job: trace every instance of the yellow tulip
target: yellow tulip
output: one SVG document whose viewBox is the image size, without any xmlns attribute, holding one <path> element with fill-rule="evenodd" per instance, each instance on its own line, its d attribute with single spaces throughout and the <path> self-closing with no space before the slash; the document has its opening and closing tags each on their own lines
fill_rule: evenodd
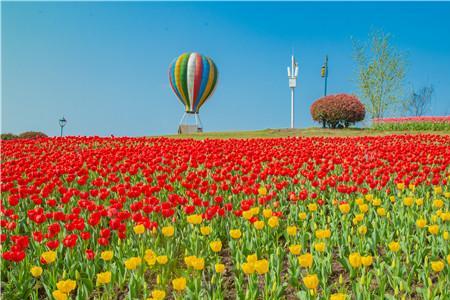
<svg viewBox="0 0 450 300">
<path fill-rule="evenodd" d="M 217 252 L 221 251 L 222 247 L 222 242 L 220 240 L 216 241 L 210 242 L 210 247 L 213 252 Z"/>
<path fill-rule="evenodd" d="M 293 245 L 289 246 L 289 251 L 294 255 L 299 255 L 301 250 L 301 245 L 295 244 L 297 245 Z"/>
<path fill-rule="evenodd" d="M 151 249 L 147 249 L 145 252 L 144 259 L 149 266 L 155 265 L 156 263 L 156 255 Z"/>
<path fill-rule="evenodd" d="M 386 214 L 386 210 L 383 208 L 378 208 L 377 210 L 377 214 L 380 216 L 385 216 Z"/>
<path fill-rule="evenodd" d="M 330 296 L 329 300 L 345 300 L 347 299 L 347 295 L 342 293 L 337 293 L 330 295 Z"/>
<path fill-rule="evenodd" d="M 145 231 L 145 226 L 141 224 L 134 226 L 133 229 L 134 233 L 140 235 L 144 233 Z"/>
<path fill-rule="evenodd" d="M 258 260 L 257 255 L 258 254 L 251 254 L 253 255 L 248 255 L 246 259 L 247 261 L 247 262 L 251 263 L 255 263 Z"/>
<path fill-rule="evenodd" d="M 405 186 L 405 184 L 403 183 L 397 183 L 397 189 L 401 191 L 404 190 Z"/>
<path fill-rule="evenodd" d="M 307 218 L 307 214 L 304 212 L 300 212 L 298 215 L 300 220 L 305 220 Z"/>
<path fill-rule="evenodd" d="M 388 244 L 389 249 L 393 252 L 398 252 L 400 249 L 400 243 L 396 242 L 397 241 L 393 241 Z"/>
<path fill-rule="evenodd" d="M 351 253 L 349 256 L 349 261 L 350 265 L 354 268 L 359 268 L 361 265 L 361 257 L 359 253 L 355 252 L 356 253 Z"/>
<path fill-rule="evenodd" d="M 67 294 L 62 292 L 63 291 L 57 290 L 56 290 L 52 292 L 52 294 L 55 299 L 56 300 L 67 300 L 68 298 Z"/>
<path fill-rule="evenodd" d="M 450 254 L 446 256 L 448 257 L 445 259 L 447 259 L 447 263 L 450 264 Z"/>
<path fill-rule="evenodd" d="M 68 279 L 69 280 L 63 280 L 59 281 L 56 285 L 58 290 L 66 294 L 70 293 L 70 292 L 76 288 L 76 281 Z"/>
<path fill-rule="evenodd" d="M 156 290 L 153 290 L 151 294 L 153 299 L 156 300 L 163 300 L 165 298 L 166 294 L 166 292 L 162 290 L 154 289 Z"/>
<path fill-rule="evenodd" d="M 238 229 L 232 229 L 234 230 L 230 230 L 230 236 L 234 239 L 239 239 L 242 235 L 241 231 Z"/>
<path fill-rule="evenodd" d="M 215 271 L 218 273 L 223 273 L 225 270 L 225 266 L 224 264 L 218 263 L 219 264 L 215 264 Z"/>
<path fill-rule="evenodd" d="M 317 209 L 317 204 L 315 203 L 310 203 L 309 205 L 308 203 L 308 207 L 307 205 L 309 211 L 312 212 L 316 211 Z"/>
<path fill-rule="evenodd" d="M 312 275 L 310 275 L 303 277 L 303 282 L 306 287 L 311 290 L 315 290 L 318 286 L 319 282 L 319 280 L 316 274 Z"/>
<path fill-rule="evenodd" d="M 56 255 L 57 256 L 55 251 L 47 251 L 43 253 L 42 252 L 41 258 L 44 259 L 47 264 L 53 263 L 56 259 Z"/>
<path fill-rule="evenodd" d="M 96 285 L 99 286 L 103 284 L 105 284 L 110 283 L 111 279 L 111 272 L 107 271 L 107 272 L 98 273 L 96 276 Z"/>
<path fill-rule="evenodd" d="M 358 205 L 362 205 L 364 202 L 365 201 L 361 198 L 357 198 L 356 200 L 355 198 L 355 203 Z"/>
<path fill-rule="evenodd" d="M 298 259 L 300 266 L 306 268 L 310 268 L 312 266 L 313 262 L 313 256 L 309 253 L 308 253 L 298 256 Z"/>
<path fill-rule="evenodd" d="M 379 198 L 375 198 L 372 203 L 374 207 L 375 206 L 376 207 L 381 205 L 381 199 Z"/>
<path fill-rule="evenodd" d="M 255 228 L 255 229 L 259 230 L 263 229 L 265 225 L 264 222 L 265 221 L 257 221 L 253 223 L 253 225 Z"/>
<path fill-rule="evenodd" d="M 418 219 L 416 222 L 416 226 L 420 228 L 424 228 L 426 226 L 427 222 L 425 219 Z"/>
<path fill-rule="evenodd" d="M 137 268 L 141 263 L 141 258 L 137 257 L 131 257 L 125 261 L 125 267 L 129 270 L 133 270 Z"/>
<path fill-rule="evenodd" d="M 439 195 L 440 194 L 442 193 L 442 187 L 440 186 L 434 186 L 434 193 Z"/>
<path fill-rule="evenodd" d="M 331 235 L 331 231 L 328 229 L 322 229 L 324 230 L 320 229 L 322 230 L 316 230 L 315 234 L 316 238 L 321 239 L 325 239 L 330 237 Z"/>
<path fill-rule="evenodd" d="M 432 204 L 434 208 L 442 208 L 444 206 L 444 202 L 443 201 L 439 199 L 435 199 L 433 202 L 433 204 Z"/>
<path fill-rule="evenodd" d="M 287 229 L 287 234 L 291 236 L 292 236 L 296 235 L 297 231 L 297 227 L 295 226 L 288 226 Z"/>
<path fill-rule="evenodd" d="M 319 252 L 324 252 L 326 247 L 326 244 L 322 242 L 319 242 L 314 244 L 314 249 Z"/>
<path fill-rule="evenodd" d="M 187 266 L 188 267 L 192 267 L 193 262 L 196 258 L 196 256 L 186 256 L 185 258 L 184 256 L 184 261 Z"/>
<path fill-rule="evenodd" d="M 101 259 L 105 261 L 110 261 L 113 257 L 113 251 L 102 251 L 100 257 L 101 255 Z"/>
<path fill-rule="evenodd" d="M 364 225 L 360 225 L 362 226 L 358 227 L 358 233 L 361 235 L 365 235 L 367 232 L 367 227 Z"/>
<path fill-rule="evenodd" d="M 263 212 L 263 216 L 266 218 L 270 218 L 272 215 L 272 210 L 270 209 L 264 209 Z"/>
<path fill-rule="evenodd" d="M 260 260 L 256 261 L 254 265 L 255 267 L 256 272 L 260 275 L 262 275 L 268 272 L 269 268 L 269 264 L 267 260 L 265 259 Z"/>
<path fill-rule="evenodd" d="M 170 237 L 174 235 L 174 227 L 172 226 L 167 226 L 162 228 L 162 234 L 166 237 Z"/>
<path fill-rule="evenodd" d="M 260 208 L 258 207 L 254 207 L 250 209 L 253 215 L 258 215 L 260 210 Z"/>
<path fill-rule="evenodd" d="M 187 217 L 187 221 L 190 225 L 191 224 L 197 225 L 202 223 L 202 216 L 199 214 L 193 214 L 195 215 L 190 215 Z"/>
<path fill-rule="evenodd" d="M 30 274 L 31 272 L 32 276 L 36 278 L 41 276 L 41 275 L 43 271 L 42 267 L 38 266 L 33 266 L 30 270 Z"/>
<path fill-rule="evenodd" d="M 435 261 L 431 262 L 431 267 L 433 271 L 437 273 L 442 271 L 444 269 L 444 265 L 445 266 L 443 261 L 439 260 L 437 261 Z"/>
<path fill-rule="evenodd" d="M 212 232 L 212 228 L 209 226 L 202 226 L 200 229 L 202 235 L 206 236 L 210 234 Z"/>
<path fill-rule="evenodd" d="M 373 261 L 373 257 L 369 255 L 370 256 L 361 256 L 361 264 L 367 267 L 371 265 L 372 265 Z"/>
<path fill-rule="evenodd" d="M 414 199 L 411 197 L 405 197 L 403 200 L 403 204 L 406 206 L 411 206 L 413 203 Z"/>
<path fill-rule="evenodd" d="M 345 214 L 349 213 L 350 209 L 350 205 L 347 203 L 343 203 L 345 204 L 340 204 L 339 207 L 339 211 L 340 209 L 341 213 Z"/>
<path fill-rule="evenodd" d="M 156 259 L 158 263 L 159 264 L 163 265 L 167 263 L 168 261 L 168 257 L 164 255 L 165 256 L 157 256 Z"/>
<path fill-rule="evenodd" d="M 273 216 L 269 218 L 268 223 L 269 227 L 274 228 L 278 226 L 279 224 L 279 220 L 277 216 Z"/>
<path fill-rule="evenodd" d="M 204 259 L 202 258 L 196 258 L 192 260 L 192 267 L 196 270 L 203 270 L 204 266 Z"/>
<path fill-rule="evenodd" d="M 361 204 L 363 205 L 359 205 L 359 209 L 361 213 L 366 213 L 368 211 L 369 207 L 367 204 Z"/>
<path fill-rule="evenodd" d="M 438 234 L 439 230 L 439 225 L 430 225 L 428 228 L 429 233 L 433 234 L 434 235 Z"/>
<path fill-rule="evenodd" d="M 175 289 L 177 291 L 183 291 L 186 287 L 186 279 L 184 277 L 180 277 L 173 280 L 172 279 L 172 283 L 173 289 Z"/>
<path fill-rule="evenodd" d="M 258 192 L 259 195 L 264 196 L 267 194 L 267 190 L 266 187 L 262 186 L 263 187 L 259 187 Z"/>
<path fill-rule="evenodd" d="M 251 210 L 246 210 L 248 211 L 244 211 L 242 214 L 243 217 L 247 220 L 251 219 L 253 216 L 253 214 Z"/>
<path fill-rule="evenodd" d="M 249 274 L 253 274 L 255 270 L 255 265 L 252 261 L 251 263 L 246 262 L 242 264 L 241 267 L 244 273 L 248 275 Z"/>
<path fill-rule="evenodd" d="M 419 198 L 415 200 L 416 205 L 418 206 L 422 206 L 423 204 L 423 199 L 421 198 Z"/>
</svg>

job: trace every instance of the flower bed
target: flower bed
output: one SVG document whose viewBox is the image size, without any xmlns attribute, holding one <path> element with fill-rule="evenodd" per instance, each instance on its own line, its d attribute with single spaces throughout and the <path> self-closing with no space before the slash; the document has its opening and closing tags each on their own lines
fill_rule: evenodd
<svg viewBox="0 0 450 300">
<path fill-rule="evenodd" d="M 421 130 L 444 131 L 450 131 L 450 116 L 421 116 L 419 117 L 411 117 L 389 118 L 377 118 L 373 119 L 373 128 L 379 130 Z"/>
<path fill-rule="evenodd" d="M 450 135 L 391 135 L 383 137 L 331 137 L 227 140 L 204 140 L 156 138 L 115 138 L 79 137 L 24 139 L 2 142 L 1 163 L 1 290 L 3 299 L 297 299 L 447 299 L 449 294 L 450 256 L 450 184 Z"/>
</svg>

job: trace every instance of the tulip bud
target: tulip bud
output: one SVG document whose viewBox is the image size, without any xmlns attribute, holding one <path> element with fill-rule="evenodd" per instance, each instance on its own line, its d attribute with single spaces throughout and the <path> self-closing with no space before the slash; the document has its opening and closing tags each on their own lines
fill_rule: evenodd
<svg viewBox="0 0 450 300">
<path fill-rule="evenodd" d="M 396 297 L 399 293 L 398 289 L 396 286 L 394 290 L 394 294 Z"/>
<path fill-rule="evenodd" d="M 80 274 L 78 270 L 76 270 L 75 275 L 76 280 L 79 280 L 80 278 Z"/>
<path fill-rule="evenodd" d="M 365 281 L 365 275 L 362 275 L 360 279 L 360 284 L 363 285 L 364 285 Z"/>
</svg>

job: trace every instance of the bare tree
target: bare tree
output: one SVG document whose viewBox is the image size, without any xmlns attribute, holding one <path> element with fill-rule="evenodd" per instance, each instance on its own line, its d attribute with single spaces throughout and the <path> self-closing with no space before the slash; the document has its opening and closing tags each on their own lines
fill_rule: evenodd
<svg viewBox="0 0 450 300">
<path fill-rule="evenodd" d="M 373 31 L 370 35 L 370 39 L 368 43 L 354 42 L 354 56 L 358 66 L 358 82 L 361 98 L 372 118 L 381 118 L 387 112 L 394 109 L 403 102 L 402 97 L 403 89 L 402 87 L 405 74 L 405 62 L 404 55 L 397 51 L 390 43 L 390 35 L 386 34 L 381 31 Z"/>
<path fill-rule="evenodd" d="M 423 116 L 428 110 L 430 106 L 434 90 L 433 84 L 428 86 L 425 86 L 418 90 L 413 90 L 408 98 L 404 103 L 405 107 L 405 111 L 406 111 L 412 115 L 417 116 Z"/>
</svg>

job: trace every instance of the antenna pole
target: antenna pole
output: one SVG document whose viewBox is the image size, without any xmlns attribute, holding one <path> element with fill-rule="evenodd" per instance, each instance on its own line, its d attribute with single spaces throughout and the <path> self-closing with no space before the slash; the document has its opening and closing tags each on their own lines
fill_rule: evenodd
<svg viewBox="0 0 450 300">
<path fill-rule="evenodd" d="M 298 65 L 293 54 L 292 53 L 291 60 L 291 65 L 290 69 L 288 66 L 288 72 L 289 86 L 291 90 L 291 117 L 290 128 L 293 129 L 294 127 L 295 120 L 294 113 L 294 92 L 296 85 L 296 81 L 298 73 Z"/>
</svg>

